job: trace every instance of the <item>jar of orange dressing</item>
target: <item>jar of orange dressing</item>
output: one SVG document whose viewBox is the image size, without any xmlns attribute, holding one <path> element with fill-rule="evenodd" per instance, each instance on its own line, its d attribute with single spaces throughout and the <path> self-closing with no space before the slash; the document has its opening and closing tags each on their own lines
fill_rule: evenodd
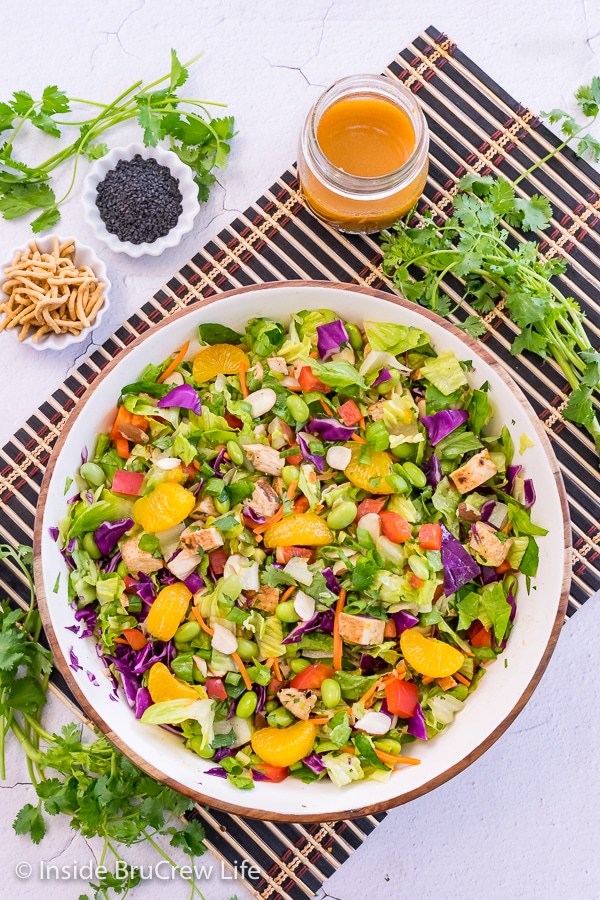
<svg viewBox="0 0 600 900">
<path fill-rule="evenodd" d="M 300 183 L 307 204 L 318 218 L 344 232 L 371 233 L 390 226 L 413 206 L 423 192 L 428 170 L 429 133 L 424 115 L 413 94 L 399 82 L 383 76 L 357 75 L 338 80 L 319 98 L 307 117 L 301 136 L 298 165 Z"/>
</svg>

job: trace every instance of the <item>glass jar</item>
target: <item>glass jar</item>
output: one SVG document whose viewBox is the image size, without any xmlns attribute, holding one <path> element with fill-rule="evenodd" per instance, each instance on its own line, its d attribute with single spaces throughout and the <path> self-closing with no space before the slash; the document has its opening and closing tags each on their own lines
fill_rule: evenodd
<svg viewBox="0 0 600 900">
<path fill-rule="evenodd" d="M 372 233 L 388 227 L 412 208 L 423 192 L 428 170 L 429 133 L 424 115 L 414 95 L 399 82 L 387 77 L 375 75 L 357 75 L 343 78 L 332 85 L 317 101 L 307 117 L 301 134 L 298 163 L 299 180 L 306 203 L 317 217 L 340 231 L 355 233 Z M 391 171 L 367 176 L 349 172 L 333 163 L 326 155 L 318 139 L 319 126 L 325 113 L 335 105 L 347 100 L 382 101 L 395 107 L 394 114 L 408 121 L 414 136 L 414 145 L 407 159 Z"/>
</svg>

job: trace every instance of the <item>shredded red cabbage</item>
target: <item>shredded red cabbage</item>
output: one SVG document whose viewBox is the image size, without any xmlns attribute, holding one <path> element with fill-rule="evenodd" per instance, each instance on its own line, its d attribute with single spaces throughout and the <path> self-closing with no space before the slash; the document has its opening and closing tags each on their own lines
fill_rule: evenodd
<svg viewBox="0 0 600 900">
<path fill-rule="evenodd" d="M 322 574 L 325 579 L 326 584 L 328 589 L 333 593 L 338 594 L 340 593 L 340 586 L 336 577 L 330 566 L 322 570 Z"/>
<path fill-rule="evenodd" d="M 496 500 L 488 500 L 482 505 L 480 512 L 480 517 L 482 522 L 487 523 L 496 505 Z"/>
<path fill-rule="evenodd" d="M 135 718 L 140 720 L 143 714 L 153 703 L 149 690 L 145 687 L 141 687 L 136 694 L 135 707 Z"/>
<path fill-rule="evenodd" d="M 95 686 L 99 686 L 99 683 L 94 673 L 89 670 L 86 670 L 86 674 L 90 683 L 94 685 Z"/>
<path fill-rule="evenodd" d="M 506 493 L 512 494 L 514 485 L 514 481 L 516 477 L 522 470 L 522 465 L 511 465 L 507 467 L 506 474 L 507 481 L 506 488 Z"/>
<path fill-rule="evenodd" d="M 197 415 L 201 415 L 201 405 L 200 400 L 196 391 L 191 385 L 183 384 L 175 387 L 157 402 L 157 407 L 162 408 L 177 407 L 191 410 Z"/>
<path fill-rule="evenodd" d="M 445 409 L 431 415 L 422 416 L 421 421 L 426 427 L 432 445 L 435 445 L 450 434 L 457 428 L 464 424 L 468 418 L 468 414 L 467 410 Z"/>
<path fill-rule="evenodd" d="M 392 377 L 388 369 L 384 367 L 381 370 L 378 376 L 371 386 L 374 387 L 391 379 Z"/>
<path fill-rule="evenodd" d="M 237 749 L 230 747 L 222 747 L 217 749 L 215 753 L 213 758 L 215 762 L 218 762 L 225 758 L 235 755 L 237 753 Z"/>
<path fill-rule="evenodd" d="M 82 630 L 79 636 L 81 638 L 87 637 L 92 635 L 97 621 L 97 614 L 92 609 L 86 608 L 75 611 L 74 617 L 76 621 L 81 623 Z"/>
<path fill-rule="evenodd" d="M 491 584 L 499 580 L 499 576 L 496 572 L 494 567 L 486 566 L 480 566 L 481 574 L 481 580 L 483 585 Z"/>
<path fill-rule="evenodd" d="M 313 463 L 318 471 L 322 473 L 324 470 L 324 456 L 317 454 L 312 454 L 309 449 L 308 444 L 302 434 L 298 433 L 297 436 L 303 459 L 307 462 Z"/>
<path fill-rule="evenodd" d="M 254 689 L 257 694 L 258 699 L 257 704 L 255 711 L 256 714 L 262 713 L 266 705 L 267 699 L 267 690 L 266 686 L 262 685 L 255 684 Z"/>
<path fill-rule="evenodd" d="M 322 761 L 321 757 L 314 751 L 307 756 L 303 758 L 302 762 L 318 776 L 326 771 L 326 767 Z"/>
<path fill-rule="evenodd" d="M 389 614 L 396 626 L 396 632 L 398 637 L 403 632 L 419 624 L 419 618 L 403 610 Z"/>
<path fill-rule="evenodd" d="M 183 582 L 188 589 L 193 594 L 197 593 L 203 586 L 204 582 L 201 576 L 196 572 L 192 572 Z"/>
<path fill-rule="evenodd" d="M 435 489 L 443 478 L 440 459 L 434 454 L 433 454 L 428 461 L 424 464 L 423 469 L 427 479 L 427 483 Z"/>
<path fill-rule="evenodd" d="M 104 570 L 104 571 L 107 574 L 115 573 L 122 559 L 122 555 L 119 550 L 109 561 Z"/>
<path fill-rule="evenodd" d="M 88 450 L 87 446 L 84 445 L 81 451 L 81 465 L 84 465 L 88 460 Z"/>
<path fill-rule="evenodd" d="M 325 418 L 316 418 L 309 422 L 305 427 L 308 432 L 315 433 L 319 435 L 322 439 L 329 442 L 344 441 L 349 440 L 356 431 L 356 426 L 348 426 L 341 424 L 337 419 L 330 417 Z"/>
<path fill-rule="evenodd" d="M 317 326 L 317 347 L 320 358 L 324 361 L 340 351 L 342 344 L 347 344 L 350 340 L 346 329 L 342 321 L 338 319 L 329 323 Z"/>
<path fill-rule="evenodd" d="M 387 663 L 381 658 L 372 656 L 367 653 L 362 653 L 360 659 L 359 665 L 364 676 L 365 675 L 370 675 L 382 671 L 387 668 Z"/>
<path fill-rule="evenodd" d="M 59 536 L 59 530 L 56 526 L 52 526 L 48 528 L 48 530 L 49 534 L 53 541 L 57 543 Z"/>
<path fill-rule="evenodd" d="M 94 540 L 100 552 L 104 556 L 108 556 L 112 551 L 122 536 L 133 527 L 134 523 L 133 519 L 129 518 L 113 522 L 103 522 L 94 533 Z"/>
<path fill-rule="evenodd" d="M 454 537 L 442 523 L 442 540 L 441 557 L 444 570 L 444 591 L 447 597 L 481 574 L 480 567 L 463 546 L 458 539 Z"/>
<path fill-rule="evenodd" d="M 266 521 L 266 517 L 256 514 L 252 506 L 243 506 L 243 515 L 251 521 L 256 524 L 264 524 Z"/>
<path fill-rule="evenodd" d="M 127 591 L 137 594 L 139 596 L 143 603 L 151 605 L 156 598 L 157 592 L 155 585 L 149 575 L 139 572 L 137 577 L 138 579 L 136 583 L 131 584 Z"/>
<path fill-rule="evenodd" d="M 83 668 L 80 664 L 78 659 L 72 647 L 69 648 L 70 668 L 76 673 L 79 671 L 83 670 Z"/>
<path fill-rule="evenodd" d="M 428 740 L 425 724 L 424 714 L 421 705 L 417 701 L 417 704 L 414 715 L 407 720 L 407 733 L 412 735 L 422 740 Z"/>
<path fill-rule="evenodd" d="M 223 778 L 227 778 L 227 774 L 226 770 L 218 766 L 207 770 L 204 774 L 211 775 Z M 215 756 L 216 758 L 216 753 Z"/>
<path fill-rule="evenodd" d="M 218 453 L 214 460 L 213 459 L 212 465 L 215 477 L 223 477 L 221 470 L 221 466 L 224 461 L 226 450 L 224 446 Z"/>
<path fill-rule="evenodd" d="M 314 631 L 321 631 L 329 633 L 333 633 L 334 612 L 329 609 L 321 612 L 316 612 L 311 619 L 305 622 L 301 622 L 283 639 L 282 644 L 287 644 L 298 643 L 304 634 Z"/>
<path fill-rule="evenodd" d="M 236 712 L 237 705 L 238 701 L 237 699 L 231 699 L 227 715 L 225 720 L 229 720 L 233 718 Z"/>
<path fill-rule="evenodd" d="M 532 507 L 536 501 L 536 494 L 534 486 L 532 479 L 524 479 L 524 506 L 528 509 Z"/>
</svg>

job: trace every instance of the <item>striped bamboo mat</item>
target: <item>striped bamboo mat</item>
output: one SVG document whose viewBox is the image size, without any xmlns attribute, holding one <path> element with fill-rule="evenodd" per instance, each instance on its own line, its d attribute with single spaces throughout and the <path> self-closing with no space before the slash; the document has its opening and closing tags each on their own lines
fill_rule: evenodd
<svg viewBox="0 0 600 900">
<path fill-rule="evenodd" d="M 0 538 L 14 544 L 31 542 L 35 508 L 44 471 L 54 443 L 72 410 L 108 362 L 133 340 L 173 312 L 221 292 L 245 285 L 290 279 L 321 279 L 368 285 L 392 293 L 392 286 L 382 273 L 378 243 L 376 238 L 335 234 L 311 215 L 299 194 L 295 167 L 290 167 L 262 197 L 202 249 L 63 384 L 17 432 L 0 454 Z M 427 117 L 431 134 L 431 167 L 420 211 L 430 208 L 443 217 L 450 212 L 457 179 L 466 172 L 499 174 L 513 180 L 559 143 L 534 114 L 510 97 L 438 30 L 430 27 L 397 56 L 385 72 L 401 80 L 417 94 Z M 502 301 L 484 319 L 488 330 L 482 339 L 488 350 L 504 364 L 525 393 L 548 431 L 565 480 L 573 526 L 573 573 L 569 616 L 600 586 L 600 480 L 597 457 L 589 437 L 562 417 L 568 385 L 554 362 L 510 355 L 509 345 L 516 328 L 504 314 Z M 301 900 L 312 895 L 382 820 L 385 814 L 327 825 L 274 824 L 254 821 L 199 807 L 193 814 L 203 821 L 211 849 L 231 867 L 246 859 L 260 869 L 261 879 L 246 884 L 257 897 L 272 900 Z M 574 296 L 587 315 L 591 342 L 597 347 L 600 330 L 600 176 L 566 149 L 521 183 L 516 191 L 523 196 L 543 192 L 553 204 L 552 227 L 540 237 L 540 250 L 546 257 L 565 256 L 570 263 L 567 273 L 557 281 L 564 293 Z M 5 564 L 0 571 L 0 586 L 16 603 L 23 603 L 24 587 L 15 571 Z M 51 687 L 77 716 L 81 716 L 59 675 Z M 461 283 L 451 280 L 443 286 L 452 299 L 461 299 Z M 456 312 L 456 321 L 474 312 L 466 306 Z M 519 241 L 520 235 L 506 228 Z"/>
</svg>

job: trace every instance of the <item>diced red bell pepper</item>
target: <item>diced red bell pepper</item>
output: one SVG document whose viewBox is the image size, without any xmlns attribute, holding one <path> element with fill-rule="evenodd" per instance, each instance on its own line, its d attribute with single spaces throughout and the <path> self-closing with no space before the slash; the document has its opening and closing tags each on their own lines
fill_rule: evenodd
<svg viewBox="0 0 600 900">
<path fill-rule="evenodd" d="M 267 693 L 268 697 L 275 697 L 284 684 L 284 681 L 280 680 L 275 677 L 272 677 L 268 685 L 267 689 Z"/>
<path fill-rule="evenodd" d="M 284 780 L 289 775 L 289 769 L 286 767 L 282 767 L 271 765 L 261 762 L 252 767 L 256 769 L 264 774 L 270 782 L 278 783 Z"/>
<path fill-rule="evenodd" d="M 379 513 L 383 532 L 388 539 L 395 543 L 404 543 L 412 538 L 412 532 L 411 527 L 407 520 L 394 511 L 383 511 Z"/>
<path fill-rule="evenodd" d="M 124 577 L 125 589 L 126 593 L 131 594 L 136 594 L 137 592 L 136 584 L 138 583 L 136 578 L 128 575 Z"/>
<path fill-rule="evenodd" d="M 225 413 L 224 417 L 231 428 L 238 430 L 243 429 L 243 422 L 236 416 L 230 413 Z"/>
<path fill-rule="evenodd" d="M 307 512 L 310 506 L 310 504 L 306 496 L 303 495 L 294 502 L 293 509 L 294 513 L 299 514 Z"/>
<path fill-rule="evenodd" d="M 397 715 L 402 718 L 411 718 L 415 713 L 418 701 L 418 690 L 416 684 L 396 678 L 389 680 L 385 686 L 385 690 L 386 702 L 389 712 Z"/>
<path fill-rule="evenodd" d="M 397 631 L 395 621 L 391 618 L 386 621 L 384 629 L 384 638 L 395 638 L 397 635 Z"/>
<path fill-rule="evenodd" d="M 375 499 L 371 498 L 363 499 L 358 506 L 356 521 L 360 520 L 362 516 L 373 513 L 380 514 L 384 507 L 387 500 L 386 498 L 379 498 Z"/>
<path fill-rule="evenodd" d="M 111 489 L 113 492 L 130 496 L 138 496 L 140 492 L 144 479 L 144 473 L 132 472 L 124 470 L 116 470 L 114 475 Z"/>
<path fill-rule="evenodd" d="M 311 548 L 290 546 L 291 547 L 278 547 L 276 550 L 276 560 L 277 562 L 285 565 L 292 557 L 299 557 L 307 559 L 309 564 L 313 562 L 315 557 L 315 552 Z"/>
<path fill-rule="evenodd" d="M 335 673 L 332 667 L 319 663 L 309 666 L 293 677 L 290 682 L 290 687 L 300 690 L 306 690 L 319 689 L 323 681 L 327 678 L 333 678 Z"/>
<path fill-rule="evenodd" d="M 139 629 L 134 628 L 130 629 L 125 629 L 122 631 L 122 635 L 133 650 L 141 650 L 146 645 L 147 641 L 145 636 Z"/>
<path fill-rule="evenodd" d="M 331 387 L 330 387 L 319 380 L 314 374 L 310 366 L 304 366 L 300 371 L 297 377 L 303 392 L 318 392 L 326 394 L 331 391 Z"/>
<path fill-rule="evenodd" d="M 285 465 L 296 466 L 302 462 L 303 458 L 301 452 L 286 456 L 285 459 Z M 290 450 L 298 446 L 297 443 L 291 445 Z"/>
<path fill-rule="evenodd" d="M 476 648 L 485 647 L 491 647 L 492 643 L 492 636 L 491 629 L 487 630 L 479 620 L 475 620 L 468 629 L 469 640 L 472 646 Z"/>
<path fill-rule="evenodd" d="M 209 553 L 210 566 L 214 575 L 219 575 L 223 574 L 226 561 L 228 557 L 224 549 L 223 548 L 219 548 Z"/>
<path fill-rule="evenodd" d="M 350 399 L 339 407 L 337 413 L 345 425 L 349 426 L 354 425 L 359 423 L 363 417 L 362 413 L 354 401 Z"/>
<path fill-rule="evenodd" d="M 227 694 L 222 678 L 207 678 L 205 685 L 206 692 L 209 698 L 219 700 L 219 701 L 227 699 Z"/>
<path fill-rule="evenodd" d="M 410 582 L 410 587 L 413 589 L 419 589 L 423 586 L 425 582 L 423 580 L 413 573 L 412 572 Z"/>
<path fill-rule="evenodd" d="M 421 548 L 428 550 L 441 550 L 442 542 L 442 530 L 440 524 L 426 524 L 420 526 L 419 531 L 418 538 Z"/>
</svg>

